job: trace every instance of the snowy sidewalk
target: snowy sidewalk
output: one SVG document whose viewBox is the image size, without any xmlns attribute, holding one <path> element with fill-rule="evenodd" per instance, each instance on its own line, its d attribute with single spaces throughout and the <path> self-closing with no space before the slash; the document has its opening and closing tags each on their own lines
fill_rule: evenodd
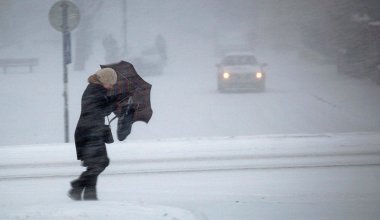
<svg viewBox="0 0 380 220">
<path fill-rule="evenodd" d="M 182 220 L 203 220 L 191 212 L 183 209 L 172 207 L 153 205 L 144 205 L 136 203 L 106 202 L 101 201 L 89 202 L 75 202 L 69 201 L 66 203 L 54 203 L 41 205 L 41 204 L 32 205 L 25 208 L 21 208 L 16 212 L 9 212 L 9 210 L 3 214 L 0 213 L 0 219 L 7 220 L 19 219 L 38 220 L 64 220 L 73 219 L 77 220 L 80 219 L 103 220 L 107 219 L 114 220 L 131 219 L 136 220 L 140 219 L 147 220 L 171 220 L 175 219 Z"/>
<path fill-rule="evenodd" d="M 378 167 L 380 163 L 380 133 L 346 133 L 342 134 L 306 134 L 180 139 L 145 141 L 127 141 L 108 146 L 111 163 L 103 175 L 100 189 L 101 201 L 80 202 L 72 201 L 65 195 L 69 187 L 69 181 L 84 169 L 76 160 L 74 144 L 61 144 L 0 147 L 0 172 L 1 204 L 0 219 L 14 220 L 19 219 L 44 220 L 57 219 L 99 220 L 108 219 L 149 219 L 175 220 L 236 219 L 330 219 L 348 220 L 361 219 L 376 220 L 379 212 Z M 234 170 L 234 172 L 194 172 L 216 170 Z M 166 172 L 166 175 L 143 175 L 157 172 Z M 114 174 L 142 173 L 142 175 L 116 175 Z M 174 173 L 185 171 L 194 171 L 190 173 Z M 326 167 L 321 169 L 314 167 Z"/>
<path fill-rule="evenodd" d="M 369 165 L 380 165 L 380 133 L 343 133 L 341 134 L 307 134 L 230 137 L 156 140 L 150 141 L 131 141 L 119 142 L 108 146 L 109 157 L 111 158 L 111 164 L 103 174 L 118 174 L 164 172 L 204 171 L 217 170 L 288 168 L 315 167 Z M 74 144 L 33 145 L 27 146 L 8 146 L 0 147 L 0 179 L 69 176 L 77 175 L 82 169 L 76 157 Z"/>
</svg>

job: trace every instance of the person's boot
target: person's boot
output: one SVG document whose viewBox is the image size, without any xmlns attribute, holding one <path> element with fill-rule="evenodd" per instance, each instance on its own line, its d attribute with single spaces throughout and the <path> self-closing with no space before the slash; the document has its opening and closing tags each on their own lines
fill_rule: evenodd
<svg viewBox="0 0 380 220">
<path fill-rule="evenodd" d="M 97 196 L 96 187 L 97 186 L 86 186 L 84 190 L 84 192 L 83 199 L 86 200 L 98 200 Z"/>
<path fill-rule="evenodd" d="M 76 200 L 81 200 L 82 194 L 84 188 L 84 184 L 83 181 L 79 180 L 75 180 L 71 182 L 71 184 L 72 188 L 69 190 L 68 195 L 71 199 Z"/>
</svg>

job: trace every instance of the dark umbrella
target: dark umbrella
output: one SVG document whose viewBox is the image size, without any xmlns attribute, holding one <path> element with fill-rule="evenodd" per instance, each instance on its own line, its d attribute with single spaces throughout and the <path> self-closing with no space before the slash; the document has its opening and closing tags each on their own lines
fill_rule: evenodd
<svg viewBox="0 0 380 220">
<path fill-rule="evenodd" d="M 142 121 L 148 123 L 153 113 L 151 106 L 150 99 L 151 84 L 148 83 L 141 78 L 136 71 L 134 67 L 131 63 L 124 61 L 120 61 L 119 63 L 100 65 L 101 68 L 105 68 L 109 67 L 115 70 L 118 76 L 118 80 L 111 93 L 119 98 L 117 101 L 121 103 L 122 106 L 126 106 L 129 104 L 128 101 L 132 101 L 136 109 L 135 110 L 131 123 L 138 121 Z M 118 116 L 120 116 L 120 112 L 114 113 Z M 118 138 L 124 140 L 126 137 Z"/>
</svg>

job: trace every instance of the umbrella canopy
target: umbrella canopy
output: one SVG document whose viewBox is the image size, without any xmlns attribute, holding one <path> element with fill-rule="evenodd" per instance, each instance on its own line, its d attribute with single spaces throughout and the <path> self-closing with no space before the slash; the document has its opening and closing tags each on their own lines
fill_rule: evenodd
<svg viewBox="0 0 380 220">
<path fill-rule="evenodd" d="M 134 67 L 131 63 L 125 61 L 121 61 L 118 63 L 108 64 L 104 65 L 100 65 L 101 68 L 111 68 L 115 70 L 118 76 L 118 80 L 114 87 L 110 92 L 114 95 L 118 96 L 118 101 L 124 106 L 128 104 L 128 100 L 132 97 L 133 104 L 137 107 L 133 117 L 132 122 L 141 121 L 148 123 L 153 113 L 151 106 L 150 99 L 151 84 L 148 83 L 141 78 L 136 71 Z"/>
</svg>

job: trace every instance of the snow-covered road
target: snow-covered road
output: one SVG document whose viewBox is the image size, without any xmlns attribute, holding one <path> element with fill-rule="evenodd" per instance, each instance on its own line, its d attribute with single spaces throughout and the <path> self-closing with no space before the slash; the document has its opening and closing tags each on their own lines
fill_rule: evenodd
<svg viewBox="0 0 380 220">
<path fill-rule="evenodd" d="M 156 141 L 133 141 L 109 145 L 108 150 L 112 160 L 112 165 L 104 174 L 120 174 L 143 173 L 201 171 L 283 168 L 323 167 L 340 166 L 371 165 L 380 165 L 380 135 L 376 133 L 353 133 L 331 134 L 315 134 L 279 135 L 214 138 L 172 139 Z M 70 176 L 78 174 L 78 164 L 75 160 L 75 149 L 73 144 L 57 144 L 55 145 L 4 146 L 0 147 L 0 179 Z"/>
<path fill-rule="evenodd" d="M 255 51 L 260 61 L 267 62 L 267 91 L 262 93 L 217 93 L 215 64 L 219 61 L 214 55 L 211 42 L 200 39 L 189 45 L 183 45 L 183 39 L 173 35 L 171 41 L 170 59 L 162 75 L 152 76 L 143 76 L 146 81 L 152 84 L 152 105 L 154 113 L 149 125 L 139 122 L 134 124 L 130 139 L 137 140 L 152 140 L 166 138 L 199 137 L 242 136 L 277 134 L 363 132 L 380 131 L 380 88 L 367 80 L 360 80 L 337 74 L 334 65 L 317 63 L 301 59 L 296 52 L 284 52 L 262 49 Z M 0 123 L 5 125 L 0 128 L 1 137 L 0 145 L 51 143 L 63 142 L 64 133 L 62 88 L 60 62 L 60 53 L 54 54 L 53 45 L 43 44 L 40 50 L 51 56 L 41 55 L 41 65 L 35 68 L 35 74 L 16 73 L 0 74 L 0 84 L 2 96 L 0 113 L 6 117 L 0 117 Z M 80 98 L 87 83 L 87 77 L 99 67 L 99 57 L 94 57 L 86 71 L 69 71 L 69 91 L 70 141 L 73 141 L 73 133 L 80 113 Z M 32 84 L 32 80 L 45 83 Z"/>
<path fill-rule="evenodd" d="M 380 214 L 379 208 L 380 202 L 380 133 L 347 133 L 335 134 L 325 133 L 321 134 L 273 135 L 215 138 L 170 139 L 155 141 L 127 141 L 121 144 L 115 144 L 108 147 L 111 164 L 101 176 L 99 184 L 99 196 L 101 200 L 97 203 L 75 203 L 65 196 L 69 186 L 68 182 L 83 170 L 74 159 L 75 151 L 73 144 L 14 146 L 0 146 L 0 191 L 1 219 L 63 219 L 67 218 L 84 219 L 122 219 L 126 216 L 139 219 L 226 219 L 237 219 L 241 220 L 260 219 L 276 220 L 281 219 L 316 219 L 353 220 L 357 219 L 376 220 Z"/>
</svg>

